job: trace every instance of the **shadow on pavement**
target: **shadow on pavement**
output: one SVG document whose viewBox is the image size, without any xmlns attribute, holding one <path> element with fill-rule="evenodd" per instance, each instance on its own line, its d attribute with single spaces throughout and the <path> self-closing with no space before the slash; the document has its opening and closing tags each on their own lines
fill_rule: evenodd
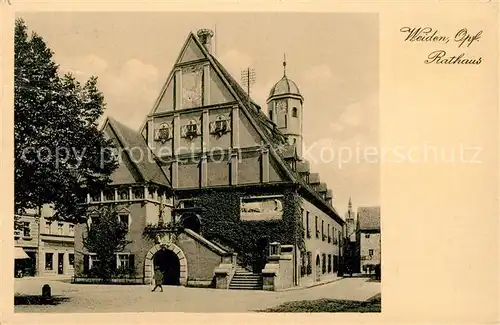
<svg viewBox="0 0 500 325">
<path fill-rule="evenodd" d="M 45 298 L 39 295 L 15 295 L 14 298 L 14 305 L 57 305 L 61 303 L 69 301 L 69 297 L 58 296 L 54 296 L 50 298 Z"/>
</svg>

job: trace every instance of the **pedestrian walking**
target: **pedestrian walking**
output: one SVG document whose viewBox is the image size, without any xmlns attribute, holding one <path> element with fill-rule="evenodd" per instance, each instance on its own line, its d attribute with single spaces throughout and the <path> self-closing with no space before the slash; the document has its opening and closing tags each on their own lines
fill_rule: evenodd
<svg viewBox="0 0 500 325">
<path fill-rule="evenodd" d="M 153 293 L 156 289 L 156 288 L 160 288 L 161 292 L 163 292 L 162 283 L 163 285 L 163 274 L 158 267 L 155 268 L 154 277 L 154 282 L 155 286 L 152 290 Z"/>
</svg>

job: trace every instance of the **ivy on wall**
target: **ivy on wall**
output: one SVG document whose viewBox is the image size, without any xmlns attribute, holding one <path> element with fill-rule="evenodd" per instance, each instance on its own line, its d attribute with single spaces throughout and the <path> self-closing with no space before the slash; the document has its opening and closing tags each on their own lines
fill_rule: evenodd
<svg viewBox="0 0 500 325">
<path fill-rule="evenodd" d="M 246 193 L 233 190 L 231 191 L 224 191 L 210 190 L 197 196 L 196 205 L 202 209 L 202 236 L 208 239 L 233 248 L 238 254 L 242 262 L 247 265 L 251 265 L 256 257 L 263 253 L 259 243 L 264 237 L 268 243 L 277 242 L 284 244 L 297 244 L 300 250 L 304 251 L 304 231 L 300 215 L 300 204 L 298 196 L 294 189 L 284 189 L 284 199 L 283 216 L 281 220 L 240 221 L 240 198 Z"/>
</svg>

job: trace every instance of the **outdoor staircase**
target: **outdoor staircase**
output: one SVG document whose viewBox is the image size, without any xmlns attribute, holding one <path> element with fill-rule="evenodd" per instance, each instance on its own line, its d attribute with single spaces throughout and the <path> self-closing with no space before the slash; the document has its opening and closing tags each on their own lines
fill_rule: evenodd
<svg viewBox="0 0 500 325">
<path fill-rule="evenodd" d="M 262 279 L 262 275 L 254 273 L 240 266 L 236 266 L 235 273 L 229 285 L 229 289 L 246 290 L 262 290 L 263 286 Z"/>
</svg>

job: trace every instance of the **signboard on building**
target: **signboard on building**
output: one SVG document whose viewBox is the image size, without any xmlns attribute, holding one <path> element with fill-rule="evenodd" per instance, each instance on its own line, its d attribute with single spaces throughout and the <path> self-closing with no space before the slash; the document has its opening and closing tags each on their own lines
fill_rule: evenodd
<svg viewBox="0 0 500 325">
<path fill-rule="evenodd" d="M 240 214 L 241 220 L 246 221 L 271 220 L 278 220 L 282 218 L 283 214 L 283 196 L 258 196 L 254 197 L 246 197 L 241 199 L 240 208 Z"/>
</svg>

